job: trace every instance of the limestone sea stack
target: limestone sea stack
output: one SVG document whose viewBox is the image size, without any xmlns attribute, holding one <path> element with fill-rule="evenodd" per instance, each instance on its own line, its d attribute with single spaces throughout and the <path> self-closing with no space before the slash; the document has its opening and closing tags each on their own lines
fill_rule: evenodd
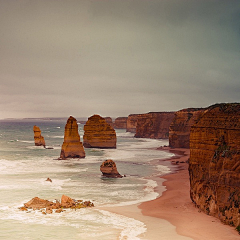
<svg viewBox="0 0 240 240">
<path fill-rule="evenodd" d="M 113 160 L 109 159 L 110 160 L 106 160 L 101 164 L 100 169 L 101 173 L 102 171 L 103 176 L 111 178 L 122 178 L 123 176 L 119 174 L 119 173 L 116 166 L 115 162 Z"/>
<path fill-rule="evenodd" d="M 175 116 L 169 128 L 169 147 L 176 148 L 189 148 L 190 130 L 191 126 L 197 122 L 203 113 L 206 109 L 207 108 L 186 108 L 188 109 L 183 109 L 175 113 Z"/>
<path fill-rule="evenodd" d="M 130 114 L 127 119 L 127 123 L 126 130 L 127 132 L 136 133 L 136 129 L 138 118 L 138 116 L 141 114 Z"/>
<path fill-rule="evenodd" d="M 35 125 L 33 126 L 34 136 L 35 146 L 44 146 L 45 148 L 45 142 L 44 138 L 41 134 L 41 131 L 39 127 Z"/>
<path fill-rule="evenodd" d="M 190 195 L 192 200 L 196 205 L 199 208 L 206 213 L 215 216 L 225 223 L 237 227 L 240 225 L 240 144 L 240 103 L 233 103 L 231 104 L 217 104 L 209 107 L 196 124 L 191 127 L 190 138 L 190 157 L 189 164 L 190 186 Z"/>
<path fill-rule="evenodd" d="M 149 112 L 151 113 L 142 114 L 138 115 L 137 123 L 136 128 L 136 132 L 135 137 L 140 138 L 162 139 L 168 139 L 169 135 L 169 127 L 174 117 L 174 112 Z"/>
<path fill-rule="evenodd" d="M 127 119 L 129 118 L 125 117 L 117 117 L 114 122 L 114 128 L 117 129 L 126 129 L 127 127 Z"/>
<path fill-rule="evenodd" d="M 76 158 L 83 158 L 85 157 L 85 153 L 82 142 L 80 140 L 80 136 L 78 132 L 78 128 L 77 121 L 74 117 L 70 116 L 67 121 L 66 126 L 65 124 L 64 143 L 63 141 L 60 157 L 59 159 Z"/>
<path fill-rule="evenodd" d="M 111 127 L 109 123 L 107 123 L 105 119 L 99 115 L 94 115 L 90 117 L 89 116 L 88 120 L 84 126 L 84 130 L 83 143 L 84 147 L 89 148 L 116 148 L 116 134 L 115 130 Z"/>
<path fill-rule="evenodd" d="M 104 118 L 109 125 L 113 128 L 114 128 L 114 124 L 111 117 L 104 117 Z"/>
</svg>

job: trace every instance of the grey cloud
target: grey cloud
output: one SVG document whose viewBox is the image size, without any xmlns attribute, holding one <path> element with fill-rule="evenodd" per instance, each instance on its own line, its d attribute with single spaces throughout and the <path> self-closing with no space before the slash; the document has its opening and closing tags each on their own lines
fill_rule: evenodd
<svg viewBox="0 0 240 240">
<path fill-rule="evenodd" d="M 188 107 L 199 107 L 209 105 L 216 102 L 239 101 L 239 95 L 236 89 L 240 87 L 239 77 L 240 69 L 239 41 L 240 7 L 239 1 L 205 0 L 170 0 L 154 0 L 148 1 L 142 0 L 60 1 L 46 0 L 32 1 L 22 0 L 8 1 L 0 0 L 1 7 L 0 12 L 0 110 L 2 117 L 14 116 L 18 117 L 27 116 L 64 116 L 71 112 L 76 116 L 87 116 L 96 112 L 105 115 L 117 116 L 140 112 L 172 110 Z"/>
</svg>

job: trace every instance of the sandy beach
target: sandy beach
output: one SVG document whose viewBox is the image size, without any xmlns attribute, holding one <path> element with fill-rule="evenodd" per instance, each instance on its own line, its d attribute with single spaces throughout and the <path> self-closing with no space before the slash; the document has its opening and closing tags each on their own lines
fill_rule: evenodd
<svg viewBox="0 0 240 240">
<path fill-rule="evenodd" d="M 158 192 L 159 196 L 157 199 L 139 204 L 120 207 L 113 207 L 103 208 L 105 210 L 139 220 L 146 225 L 147 231 L 138 237 L 141 239 L 155 240 L 159 239 L 170 240 L 188 240 L 192 239 L 197 240 L 239 240 L 240 236 L 234 228 L 223 224 L 217 218 L 207 215 L 194 206 L 189 195 L 189 188 L 190 190 L 188 171 L 188 163 L 184 163 L 189 159 L 189 149 L 175 149 L 173 150 L 165 147 L 158 150 L 173 152 L 175 156 L 169 159 L 154 161 L 154 164 L 165 164 L 169 167 L 171 164 L 172 173 L 162 176 L 152 177 L 152 179 L 156 181 L 158 185 L 154 190 Z M 173 163 L 179 161 L 178 165 Z"/>
</svg>

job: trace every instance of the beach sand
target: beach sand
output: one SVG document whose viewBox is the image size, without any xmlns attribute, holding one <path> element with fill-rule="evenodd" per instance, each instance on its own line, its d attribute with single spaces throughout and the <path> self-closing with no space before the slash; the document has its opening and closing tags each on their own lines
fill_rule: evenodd
<svg viewBox="0 0 240 240">
<path fill-rule="evenodd" d="M 223 224 L 217 218 L 207 215 L 199 210 L 192 202 L 189 194 L 190 188 L 188 170 L 188 163 L 179 163 L 182 162 L 186 162 L 189 158 L 189 149 L 174 149 L 174 150 L 164 147 L 159 150 L 168 151 L 177 155 L 169 159 L 154 161 L 154 164 L 163 164 L 169 166 L 173 162 L 179 161 L 178 165 L 172 165 L 171 169 L 173 172 L 160 178 L 155 176 L 151 178 L 156 181 L 159 186 L 154 189 L 160 194 L 157 199 L 139 204 L 126 206 L 101 208 L 101 209 L 132 218 L 133 218 L 142 222 L 146 225 L 147 231 L 138 237 L 141 239 L 154 240 L 188 240 L 192 239 L 197 240 L 240 240 L 240 236 L 234 228 Z"/>
</svg>

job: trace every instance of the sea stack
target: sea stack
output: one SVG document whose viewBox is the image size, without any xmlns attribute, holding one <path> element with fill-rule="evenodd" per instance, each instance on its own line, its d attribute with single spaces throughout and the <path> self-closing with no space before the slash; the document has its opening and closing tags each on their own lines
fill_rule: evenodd
<svg viewBox="0 0 240 240">
<path fill-rule="evenodd" d="M 169 147 L 174 148 L 189 148 L 190 136 L 190 130 L 191 126 L 195 124 L 199 119 L 203 113 L 206 109 L 207 108 L 186 108 L 188 109 L 183 109 L 176 112 L 173 120 L 169 128 Z"/>
<path fill-rule="evenodd" d="M 80 141 L 80 137 L 78 132 L 78 128 L 77 121 L 74 117 L 70 116 L 67 121 L 66 126 L 65 124 L 64 143 L 63 141 L 60 157 L 59 159 L 74 158 L 83 158 L 85 157 L 85 153 L 82 142 Z"/>
<path fill-rule="evenodd" d="M 106 160 L 101 164 L 100 169 L 101 173 L 102 171 L 103 176 L 111 178 L 122 178 L 123 176 L 119 174 L 119 173 L 116 166 L 115 162 L 113 160 L 109 159 L 110 160 Z"/>
<path fill-rule="evenodd" d="M 136 133 L 136 129 L 138 118 L 139 115 L 140 117 L 140 114 L 130 114 L 127 119 L 126 130 L 126 132 Z"/>
<path fill-rule="evenodd" d="M 196 124 L 191 127 L 190 136 L 190 155 L 189 164 L 190 186 L 190 196 L 195 205 L 207 214 L 212 215 L 218 218 L 225 223 L 237 227 L 240 225 L 240 217 L 239 213 L 240 207 L 240 103 L 233 103 L 231 104 L 217 104 L 209 107 Z"/>
<path fill-rule="evenodd" d="M 41 131 L 39 127 L 35 125 L 33 126 L 34 136 L 35 146 L 44 146 L 45 148 L 45 141 L 43 136 L 41 136 Z"/>
<path fill-rule="evenodd" d="M 94 115 L 90 117 L 89 117 L 84 127 L 83 146 L 87 148 L 116 148 L 116 134 L 115 130 L 111 127 L 109 123 L 107 123 L 105 119 L 102 117 L 98 115 Z"/>
<path fill-rule="evenodd" d="M 129 118 L 125 117 L 119 117 L 115 119 L 114 126 L 115 129 L 126 129 L 127 127 L 127 119 Z"/>
</svg>

